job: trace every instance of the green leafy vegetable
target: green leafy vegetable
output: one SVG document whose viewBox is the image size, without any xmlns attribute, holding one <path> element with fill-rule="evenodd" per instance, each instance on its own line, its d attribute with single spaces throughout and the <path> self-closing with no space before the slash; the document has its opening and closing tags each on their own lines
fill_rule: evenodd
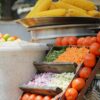
<svg viewBox="0 0 100 100">
<path fill-rule="evenodd" d="M 62 50 L 53 50 L 49 55 L 45 57 L 44 61 L 48 62 L 52 62 L 61 54 L 66 50 L 64 49 L 60 49 Z"/>
</svg>

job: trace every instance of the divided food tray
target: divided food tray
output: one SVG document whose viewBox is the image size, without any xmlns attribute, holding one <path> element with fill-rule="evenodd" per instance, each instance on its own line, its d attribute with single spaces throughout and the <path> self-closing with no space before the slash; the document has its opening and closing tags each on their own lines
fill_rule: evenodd
<svg viewBox="0 0 100 100">
<path fill-rule="evenodd" d="M 70 72 L 74 72 L 75 73 L 76 72 L 76 68 L 78 65 L 74 63 L 62 63 L 48 62 L 36 62 L 32 63 L 34 64 L 37 70 L 37 75 L 38 73 L 49 72 L 57 73 Z M 45 95 L 55 96 L 62 92 L 62 89 L 58 88 L 60 87 L 50 88 L 50 89 L 47 87 L 40 87 L 28 86 L 25 84 L 21 86 L 20 85 L 20 89 L 21 89 L 25 92 L 34 93 L 38 94 Z M 52 50 L 56 49 L 60 49 L 59 50 L 63 48 L 68 48 L 66 47 L 53 47 L 55 48 L 51 48 L 51 49 L 47 55 L 48 56 L 52 51 Z"/>
<path fill-rule="evenodd" d="M 62 92 L 62 89 L 61 89 L 57 87 L 50 88 L 48 87 L 37 87 L 31 86 L 24 85 L 20 86 L 20 89 L 24 91 L 24 92 L 36 94 L 45 95 L 53 96 L 53 97 L 57 95 Z"/>
<path fill-rule="evenodd" d="M 64 72 L 75 72 L 76 70 L 77 64 L 73 63 L 45 63 L 39 62 L 35 62 L 34 64 L 36 67 L 39 73 L 40 72 L 55 72 L 59 73 Z"/>
<path fill-rule="evenodd" d="M 73 63 L 54 63 L 50 62 L 52 63 L 48 62 L 35 62 L 32 64 L 34 64 L 37 70 L 37 74 L 45 72 L 59 73 L 68 72 L 75 72 L 76 70 L 77 64 Z M 52 88 L 46 87 L 42 87 L 28 86 L 25 84 L 21 86 L 20 85 L 20 89 L 24 91 L 24 92 L 33 93 L 34 93 L 42 95 L 49 95 L 54 97 L 63 91 L 62 90 L 62 89 L 58 87 L 52 87 L 54 88 L 50 87 Z M 52 50 L 53 49 L 49 50 L 52 51 Z"/>
<path fill-rule="evenodd" d="M 43 96 L 48 95 L 54 97 L 61 93 L 62 91 L 62 89 L 58 87 L 45 87 L 47 86 L 43 87 L 37 86 L 37 87 L 29 85 L 31 86 L 29 86 L 26 84 L 23 85 L 22 84 L 19 88 L 23 91 L 27 93 L 31 93 L 36 94 L 45 95 Z M 61 67 L 60 65 L 56 66 L 52 65 L 54 66 L 49 66 L 49 68 L 47 64 L 47 66 L 43 65 L 39 66 L 38 64 L 35 64 L 37 70 L 37 74 L 45 72 L 60 73 L 66 72 L 70 72 L 74 71 L 75 73 L 76 67 L 75 69 L 76 65 L 74 67 L 74 64 L 70 64 L 66 65 L 68 64 L 63 64 Z M 69 68 L 71 70 L 68 70 L 68 68 Z M 69 66 L 67 65 L 71 65 Z M 68 67 L 72 67 L 70 68 Z"/>
<path fill-rule="evenodd" d="M 45 72 L 59 73 L 68 72 L 75 72 L 76 70 L 77 64 L 73 63 L 69 63 L 63 64 L 65 63 L 61 64 L 63 63 L 60 64 L 56 63 L 58 64 L 54 63 L 56 64 L 50 63 L 52 64 L 48 63 L 40 63 L 34 62 L 34 64 L 37 70 L 37 74 Z M 19 87 L 22 91 L 30 93 L 34 93 L 42 95 L 47 95 L 55 97 L 57 95 L 62 92 L 62 89 L 58 87 L 41 87 L 37 86 L 39 87 L 32 86 L 28 86 L 25 84 L 23 85 L 22 85 Z"/>
<path fill-rule="evenodd" d="M 50 62 L 44 61 L 47 59 L 45 58 L 49 56 L 50 54 L 51 56 L 51 53 L 55 50 L 57 50 L 63 53 L 63 49 L 64 50 L 68 47 L 52 47 L 51 45 L 51 48 L 47 55 L 46 55 L 42 62 L 34 62 L 34 64 L 36 67 L 39 73 L 40 72 L 55 72 L 59 73 L 64 72 L 75 72 L 76 70 L 77 64 L 76 63 L 72 63 L 68 62 L 64 63 L 60 62 L 62 63 L 58 62 Z M 59 57 L 59 54 L 56 54 L 56 57 L 58 55 Z"/>
<path fill-rule="evenodd" d="M 74 78 L 78 77 L 79 73 L 82 68 L 82 64 L 78 65 L 74 63 L 60 63 L 50 62 L 46 62 L 42 61 L 44 62 L 34 62 L 34 64 L 37 70 L 37 73 L 46 72 L 57 72 L 55 73 L 70 72 L 68 71 L 73 72 L 71 71 L 75 72 L 75 75 L 73 79 L 71 80 L 76 79 Z M 54 100 L 59 100 L 57 99 L 61 100 L 65 100 L 65 91 L 63 91 L 59 88 L 57 87 L 49 89 L 48 87 L 39 87 L 29 86 L 23 85 L 19 87 L 25 92 L 32 93 L 34 93 L 42 95 L 49 95 L 54 97 Z M 100 69 L 100 58 L 98 58 L 96 65 L 93 69 L 92 72 L 90 76 L 86 81 L 86 85 L 80 92 L 77 98 L 77 100 L 83 100 L 84 98 L 84 96 L 87 90 L 90 85 L 96 74 L 96 72 L 98 69 L 99 67 Z M 54 47 L 53 49 L 52 47 L 47 55 L 48 56 L 52 51 L 52 50 L 56 49 L 67 48 L 65 47 Z M 71 87 L 72 80 L 69 85 L 68 86 L 67 88 L 66 86 L 66 90 L 70 87 Z"/>
<path fill-rule="evenodd" d="M 86 85 L 85 86 L 80 92 L 78 96 L 77 100 L 84 100 L 84 96 L 86 92 L 88 89 L 88 88 L 93 80 L 96 74 L 96 72 L 98 69 L 99 67 L 100 69 L 100 58 L 98 58 L 98 60 L 93 70 L 92 71 L 91 75 L 90 76 L 86 81 Z M 48 96 L 49 94 L 49 93 L 53 93 L 54 92 L 54 96 L 56 93 L 58 94 L 54 97 L 54 100 L 66 100 L 64 94 L 65 91 L 61 92 L 61 90 L 59 94 L 57 92 L 55 92 L 52 90 L 49 92 L 49 90 L 44 93 L 48 92 L 47 93 Z M 33 91 L 33 90 L 28 87 L 28 88 L 24 86 L 25 87 L 21 86 L 23 87 L 19 87 L 22 88 L 23 91 L 25 92 L 34 93 L 36 92 L 34 92 Z M 79 71 L 80 71 L 82 67 L 80 65 L 79 68 L 75 75 L 73 79 L 77 77 L 79 73 Z M 69 88 L 70 87 L 72 82 L 71 82 L 67 88 L 66 86 L 66 91 L 68 87 Z M 39 90 L 38 92 L 35 93 L 38 93 L 40 91 L 42 91 L 43 93 L 44 90 Z M 52 92 L 52 91 L 53 91 L 53 92 Z"/>
</svg>

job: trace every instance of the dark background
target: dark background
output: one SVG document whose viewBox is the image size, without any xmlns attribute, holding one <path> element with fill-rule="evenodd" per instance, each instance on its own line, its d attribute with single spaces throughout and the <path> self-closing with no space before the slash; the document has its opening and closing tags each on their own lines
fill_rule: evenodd
<svg viewBox="0 0 100 100">
<path fill-rule="evenodd" d="M 18 18 L 18 16 L 16 12 L 17 11 L 13 11 L 12 8 L 12 7 L 16 2 L 17 1 L 19 3 L 26 4 L 26 3 L 30 4 L 34 4 L 36 0 L 0 0 L 1 7 L 0 8 L 0 15 L 3 21 L 4 20 L 10 20 Z"/>
</svg>

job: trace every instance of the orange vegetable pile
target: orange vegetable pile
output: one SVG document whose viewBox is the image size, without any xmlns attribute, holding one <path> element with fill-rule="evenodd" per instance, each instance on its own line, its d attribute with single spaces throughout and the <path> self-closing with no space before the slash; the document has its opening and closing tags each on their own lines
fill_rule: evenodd
<svg viewBox="0 0 100 100">
<path fill-rule="evenodd" d="M 55 61 L 56 62 L 72 62 L 73 63 L 74 62 L 78 64 L 81 64 L 83 61 L 85 56 L 89 51 L 87 48 L 83 47 L 77 48 L 79 47 L 71 47 L 67 48 L 65 52 L 58 57 Z"/>
<path fill-rule="evenodd" d="M 43 96 L 34 94 L 26 93 L 22 96 L 21 100 L 52 100 L 52 97 L 48 96 Z"/>
<path fill-rule="evenodd" d="M 96 57 L 99 56 L 100 56 L 100 33 L 99 31 L 96 37 L 89 37 L 83 38 L 79 38 L 77 42 L 77 45 L 80 45 L 89 46 L 89 50 L 91 51 L 84 56 L 83 65 L 80 71 L 81 72 L 79 72 L 77 77 L 73 79 L 71 86 L 66 90 L 65 95 L 66 99 L 69 100 L 76 100 L 78 96 L 78 92 L 79 94 L 81 90 L 85 87 L 86 81 L 89 77 L 91 75 L 92 71 L 96 64 Z"/>
</svg>

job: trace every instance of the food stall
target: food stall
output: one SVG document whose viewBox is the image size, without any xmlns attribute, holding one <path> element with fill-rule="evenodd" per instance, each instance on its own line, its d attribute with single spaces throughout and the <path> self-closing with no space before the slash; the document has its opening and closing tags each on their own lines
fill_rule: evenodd
<svg viewBox="0 0 100 100">
<path fill-rule="evenodd" d="M 61 0 L 53 2 L 54 1 L 48 0 L 41 4 L 41 0 L 39 0 L 34 7 L 28 14 L 25 18 L 18 21 L 20 23 L 24 26 L 27 27 L 29 32 L 31 32 L 32 39 L 32 43 L 33 42 L 43 43 L 49 46 L 49 51 L 41 62 L 34 62 L 34 66 L 36 67 L 37 71 L 36 75 L 34 76 L 32 81 L 29 81 L 29 83 L 26 83 L 20 87 L 26 94 L 23 94 L 22 98 L 20 99 L 24 100 L 24 98 L 29 96 L 30 99 L 32 97 L 31 96 L 37 100 L 39 99 L 41 100 L 47 98 L 51 100 L 52 97 L 55 100 L 59 99 L 60 100 L 81 100 L 85 99 L 85 93 L 86 93 L 96 74 L 100 64 L 99 57 L 99 56 L 96 51 L 98 51 L 95 47 L 95 46 L 99 45 L 98 37 L 100 33 L 96 32 L 99 30 L 100 21 L 99 16 L 99 11 L 93 2 L 86 0 L 87 1 L 82 0 L 78 1 L 79 0 L 68 1 L 70 0 Z M 66 73 L 64 76 L 62 74 Z M 70 74 L 70 77 L 67 75 Z M 68 79 L 67 79 L 68 76 L 70 78 Z M 97 98 L 99 99 L 99 95 Z M 66 78 L 65 80 L 64 77 L 66 77 Z M 63 81 L 66 80 L 66 82 Z M 64 86 L 66 87 L 61 87 Z"/>
<path fill-rule="evenodd" d="M 47 0 L 43 2 L 42 0 L 38 0 L 38 1 L 29 13 L 23 18 L 16 21 L 17 23 L 22 25 L 30 32 L 31 38 L 31 42 L 26 45 L 26 43 L 19 43 L 20 47 L 23 48 L 22 51 L 28 49 L 28 50 L 32 48 L 32 54 L 24 56 L 23 55 L 27 54 L 26 52 L 21 56 L 23 60 L 23 62 L 25 57 L 26 58 L 25 62 L 28 60 L 31 65 L 26 65 L 26 63 L 22 64 L 21 66 L 23 66 L 21 70 L 19 68 L 18 72 L 23 72 L 21 71 L 24 67 L 25 71 L 29 69 L 29 73 L 25 72 L 22 77 L 20 77 L 21 75 L 19 74 L 20 79 L 21 78 L 25 78 L 24 82 L 20 82 L 20 84 L 17 84 L 21 92 L 18 92 L 18 94 L 16 98 L 19 100 L 85 100 L 99 100 L 100 96 L 99 92 L 100 90 L 99 86 L 100 86 L 98 81 L 98 83 L 94 80 L 100 79 L 100 72 L 96 72 L 100 70 L 100 18 L 100 12 L 99 10 L 93 2 L 88 0 L 75 0 L 71 1 L 67 0 L 61 0 L 57 1 Z M 98 90 L 93 87 L 94 83 L 99 85 L 95 87 L 99 89 Z M 34 67 L 34 70 L 30 69 Z M 14 79 L 15 76 L 14 75 L 12 79 Z M 32 56 L 33 59 L 29 58 Z M 15 96 L 15 93 L 12 95 Z M 36 57 L 34 56 L 36 53 Z M 21 79 L 16 80 L 17 81 Z M 16 66 L 17 68 L 17 63 Z M 27 76 L 28 78 L 25 77 Z"/>
</svg>

